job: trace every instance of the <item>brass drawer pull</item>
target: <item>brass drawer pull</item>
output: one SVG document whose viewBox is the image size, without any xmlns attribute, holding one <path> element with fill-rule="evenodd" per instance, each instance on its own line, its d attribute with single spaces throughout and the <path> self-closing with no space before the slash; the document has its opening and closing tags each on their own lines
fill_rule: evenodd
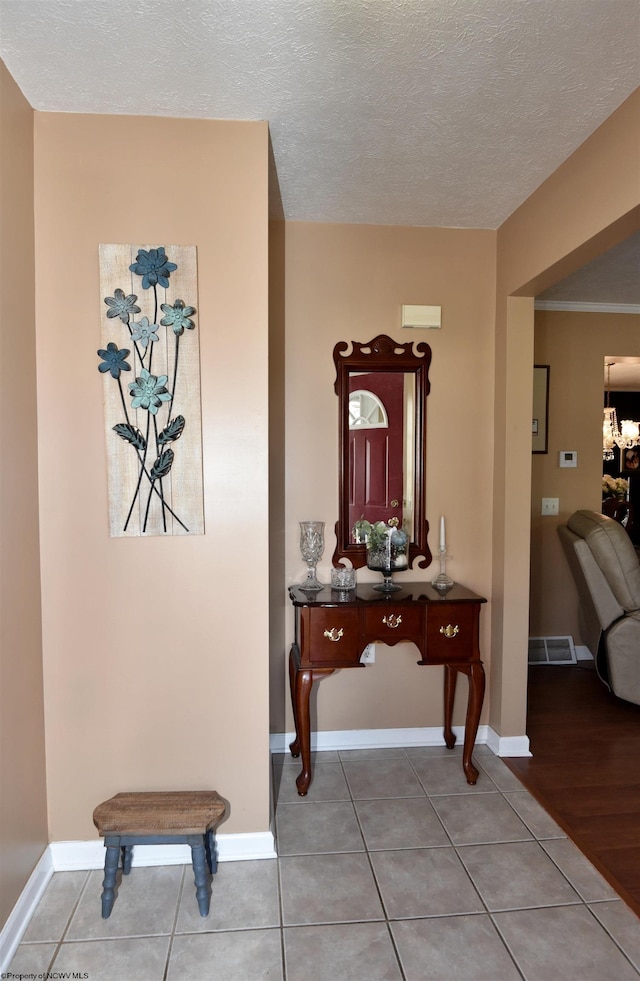
<svg viewBox="0 0 640 981">
<path fill-rule="evenodd" d="M 448 639 L 454 638 L 459 632 L 459 625 L 454 625 L 449 624 L 446 627 L 441 625 L 439 632 L 445 636 Z"/>
<path fill-rule="evenodd" d="M 324 637 L 328 638 L 331 642 L 338 642 L 343 635 L 343 629 L 334 627 L 329 630 L 324 630 Z"/>
<path fill-rule="evenodd" d="M 402 616 L 394 614 L 384 615 L 382 622 L 391 629 L 397 628 L 402 622 Z"/>
</svg>

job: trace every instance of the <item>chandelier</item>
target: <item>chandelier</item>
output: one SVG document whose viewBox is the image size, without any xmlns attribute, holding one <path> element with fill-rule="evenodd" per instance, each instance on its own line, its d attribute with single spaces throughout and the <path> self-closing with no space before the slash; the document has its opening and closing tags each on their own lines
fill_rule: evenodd
<svg viewBox="0 0 640 981">
<path fill-rule="evenodd" d="M 607 363 L 607 404 L 603 411 L 603 460 L 610 461 L 614 459 L 613 447 L 616 446 L 622 449 L 628 449 L 640 444 L 640 424 L 631 420 L 622 420 L 620 426 L 618 423 L 616 409 L 610 406 L 610 368 L 615 362 Z"/>
</svg>

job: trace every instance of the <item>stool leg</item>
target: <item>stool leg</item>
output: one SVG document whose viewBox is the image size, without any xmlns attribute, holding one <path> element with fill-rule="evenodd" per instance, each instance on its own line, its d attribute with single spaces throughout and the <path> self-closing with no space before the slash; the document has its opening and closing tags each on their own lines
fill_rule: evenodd
<svg viewBox="0 0 640 981">
<path fill-rule="evenodd" d="M 132 865 L 133 849 L 133 845 L 122 846 L 122 854 L 123 874 L 127 875 L 130 873 Z"/>
<path fill-rule="evenodd" d="M 191 844 L 193 870 L 196 889 L 196 894 L 199 910 L 201 916 L 207 916 L 209 911 L 210 903 L 210 895 L 208 885 L 207 863 L 206 862 L 204 840 L 201 844 Z"/>
<path fill-rule="evenodd" d="M 214 832 L 210 829 L 205 836 L 205 845 L 207 861 L 211 874 L 214 875 L 217 871 L 217 852 L 215 843 Z"/>
<path fill-rule="evenodd" d="M 115 889 L 116 877 L 119 864 L 120 852 L 120 848 L 118 844 L 106 846 L 106 851 L 102 898 L 102 917 L 106 919 L 110 916 L 115 900 Z"/>
</svg>

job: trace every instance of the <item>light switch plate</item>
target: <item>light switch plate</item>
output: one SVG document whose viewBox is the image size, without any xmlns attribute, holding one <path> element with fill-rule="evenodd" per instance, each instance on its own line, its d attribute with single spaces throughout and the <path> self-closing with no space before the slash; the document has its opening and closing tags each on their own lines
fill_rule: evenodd
<svg viewBox="0 0 640 981">
<path fill-rule="evenodd" d="M 541 514 L 545 516 L 559 515 L 559 498 L 542 498 L 542 503 Z"/>
</svg>

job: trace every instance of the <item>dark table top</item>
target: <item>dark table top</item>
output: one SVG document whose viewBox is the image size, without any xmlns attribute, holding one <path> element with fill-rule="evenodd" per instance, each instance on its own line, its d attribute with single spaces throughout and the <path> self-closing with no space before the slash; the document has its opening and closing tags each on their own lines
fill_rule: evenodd
<svg viewBox="0 0 640 981">
<path fill-rule="evenodd" d="M 365 583 L 357 584 L 355 590 L 337 590 L 328 585 L 318 592 L 305 592 L 297 585 L 289 586 L 289 593 L 294 606 L 356 606 L 366 604 L 391 604 L 400 602 L 433 603 L 449 602 L 464 603 L 483 603 L 487 600 L 457 582 L 445 593 L 440 593 L 428 582 L 403 582 L 399 580 L 396 584 L 402 587 L 398 590 L 387 593 L 375 589 L 375 583 Z"/>
</svg>

